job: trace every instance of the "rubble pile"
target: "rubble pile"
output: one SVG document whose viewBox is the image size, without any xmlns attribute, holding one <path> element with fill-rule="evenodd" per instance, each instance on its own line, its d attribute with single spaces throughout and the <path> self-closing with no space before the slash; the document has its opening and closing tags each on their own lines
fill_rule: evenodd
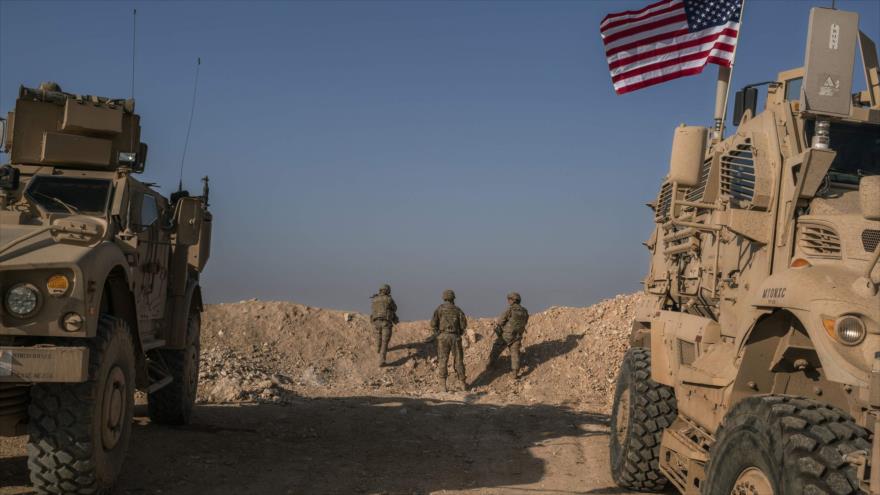
<svg viewBox="0 0 880 495">
<path fill-rule="evenodd" d="M 285 403 L 293 397 L 344 396 L 383 394 L 427 396 L 440 394 L 434 343 L 427 341 L 430 333 L 427 321 L 404 322 L 395 327 L 388 356 L 389 366 L 378 368 L 373 330 L 365 314 L 314 308 L 289 302 L 249 301 L 208 306 L 203 316 L 199 401 L 214 403 L 239 402 Z M 552 307 L 531 317 L 524 339 L 524 377 L 515 381 L 510 374 L 506 352 L 498 370 L 487 369 L 486 364 L 495 337 L 490 318 L 473 319 L 463 341 L 470 394 L 519 403 L 587 404 L 607 409 L 621 358 L 627 347 L 633 314 L 643 295 L 619 295 L 589 307 Z"/>
</svg>

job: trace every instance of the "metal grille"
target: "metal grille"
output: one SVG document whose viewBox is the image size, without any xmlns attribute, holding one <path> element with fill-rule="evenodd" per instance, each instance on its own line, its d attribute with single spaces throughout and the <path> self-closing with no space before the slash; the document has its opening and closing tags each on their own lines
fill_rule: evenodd
<svg viewBox="0 0 880 495">
<path fill-rule="evenodd" d="M 721 157 L 721 192 L 729 196 L 736 201 L 750 201 L 754 198 L 755 184 L 755 172 L 752 147 L 748 139 L 744 143 L 737 145 L 736 149 Z"/>
<path fill-rule="evenodd" d="M 873 253 L 876 249 L 879 242 L 880 244 L 880 230 L 864 229 L 861 235 L 861 238 L 863 247 L 866 252 Z"/>
<path fill-rule="evenodd" d="M 655 221 L 666 221 L 668 218 L 672 195 L 672 184 L 667 182 L 662 185 L 658 199 L 655 214 Z"/>
<path fill-rule="evenodd" d="M 701 201 L 704 195 L 711 169 L 712 159 L 710 156 L 701 164 L 699 180 L 696 186 L 687 194 L 686 199 L 688 201 Z"/>
<path fill-rule="evenodd" d="M 803 252 L 809 256 L 841 259 L 841 244 L 839 235 L 831 228 L 815 224 L 802 224 L 799 229 L 798 244 Z"/>
</svg>

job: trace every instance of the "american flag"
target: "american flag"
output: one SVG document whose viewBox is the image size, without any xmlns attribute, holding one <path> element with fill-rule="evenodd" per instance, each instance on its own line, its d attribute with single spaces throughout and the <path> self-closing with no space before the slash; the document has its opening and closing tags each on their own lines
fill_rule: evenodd
<svg viewBox="0 0 880 495">
<path fill-rule="evenodd" d="M 732 66 L 735 46 L 738 38 L 743 0 L 662 0 L 639 10 L 621 12 L 607 15 L 599 25 L 615 92 L 622 94 L 685 76 L 699 74 L 708 62 L 728 67 Z"/>
</svg>

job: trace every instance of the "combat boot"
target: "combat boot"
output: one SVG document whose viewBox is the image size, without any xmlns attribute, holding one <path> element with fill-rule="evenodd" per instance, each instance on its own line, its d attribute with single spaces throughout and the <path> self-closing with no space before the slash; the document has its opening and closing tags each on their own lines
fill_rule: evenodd
<svg viewBox="0 0 880 495">
<path fill-rule="evenodd" d="M 446 377 L 441 377 L 441 381 L 443 390 L 444 392 L 448 392 L 449 391 Z"/>
<path fill-rule="evenodd" d="M 464 379 L 462 378 L 458 378 L 458 383 L 463 391 L 467 391 L 468 389 L 468 387 Z"/>
</svg>

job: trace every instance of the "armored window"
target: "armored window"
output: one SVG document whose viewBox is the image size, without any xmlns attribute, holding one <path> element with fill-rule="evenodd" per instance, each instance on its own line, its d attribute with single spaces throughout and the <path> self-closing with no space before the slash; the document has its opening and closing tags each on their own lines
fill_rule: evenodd
<svg viewBox="0 0 880 495">
<path fill-rule="evenodd" d="M 803 79 L 801 76 L 797 78 L 786 80 L 785 87 L 785 99 L 791 101 L 795 101 L 800 99 L 800 96 Z"/>
<path fill-rule="evenodd" d="M 27 187 L 26 195 L 39 206 L 50 213 L 78 213 L 96 215 L 102 215 L 106 210 L 109 200 L 111 188 L 111 181 L 104 179 L 98 179 L 40 175 L 33 178 Z"/>
<path fill-rule="evenodd" d="M 139 226 L 142 228 L 146 228 L 152 226 L 159 217 L 159 211 L 156 199 L 153 195 L 148 194 L 144 194 L 142 198 L 140 213 L 140 219 Z"/>
<path fill-rule="evenodd" d="M 880 175 L 880 126 L 867 124 L 857 125 L 839 122 L 832 122 L 830 129 L 830 138 L 831 148 L 837 153 L 828 174 L 830 182 L 858 185 L 861 177 L 871 175 Z M 815 132 L 815 120 L 808 120 L 805 125 L 806 137 L 806 142 L 810 142 Z"/>
</svg>

